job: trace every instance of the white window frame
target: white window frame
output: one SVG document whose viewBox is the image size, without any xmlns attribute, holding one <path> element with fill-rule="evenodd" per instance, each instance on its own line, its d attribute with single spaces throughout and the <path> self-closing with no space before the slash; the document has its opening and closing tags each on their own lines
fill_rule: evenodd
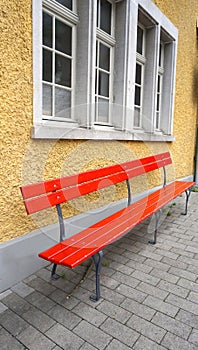
<svg viewBox="0 0 198 350">
<path fill-rule="evenodd" d="M 135 97 L 134 100 L 134 123 L 133 125 L 134 129 L 141 130 L 142 130 L 142 110 L 143 106 L 144 90 L 144 79 L 145 69 L 146 59 L 145 55 L 146 49 L 145 51 L 146 45 L 146 31 L 144 27 L 139 23 L 138 22 L 138 27 L 140 27 L 142 29 L 143 33 L 142 52 L 142 54 L 136 52 L 136 66 L 137 64 L 141 66 L 141 84 L 137 84 L 135 80 L 135 88 L 137 85 L 140 89 L 140 106 L 135 104 Z M 139 109 L 139 126 L 135 125 L 135 114 L 137 109 Z"/>
<path fill-rule="evenodd" d="M 113 48 L 114 63 L 111 86 L 111 97 L 112 119 L 110 125 L 98 125 L 94 124 L 95 100 L 95 44 L 96 38 L 102 39 L 100 35 L 100 29 L 97 29 L 95 14 L 97 10 L 96 1 L 84 0 L 80 4 L 82 8 L 80 15 L 80 23 L 77 11 L 77 1 L 79 13 L 79 0 L 74 0 L 75 7 L 73 12 L 61 5 L 53 0 L 33 0 L 33 87 L 34 91 L 33 98 L 33 117 L 32 138 L 45 139 L 104 139 L 156 141 L 174 141 L 173 130 L 174 95 L 176 57 L 178 33 L 176 28 L 151 0 L 127 0 L 115 1 L 116 11 L 115 31 L 116 42 L 109 43 Z M 67 121 L 47 120 L 42 119 L 42 3 L 46 6 L 50 5 L 52 11 L 57 7 L 63 11 L 68 21 L 77 27 L 77 50 L 82 40 L 82 27 L 86 32 L 86 40 L 81 45 L 81 58 L 85 46 L 86 53 L 83 63 L 83 71 L 78 61 L 73 75 L 74 79 L 73 86 L 76 87 L 73 98 L 73 119 Z M 152 38 L 154 54 L 152 62 L 155 68 L 152 75 L 151 86 L 153 97 L 149 109 L 149 116 L 152 120 L 153 127 L 148 126 L 142 120 L 142 127 L 138 130 L 133 127 L 133 117 L 135 86 L 136 46 L 136 35 L 139 9 L 148 14 L 155 22 Z M 163 82 L 169 90 L 164 89 L 163 99 L 167 100 L 167 104 L 163 103 L 162 114 L 162 127 L 160 131 L 155 130 L 156 93 L 158 68 L 158 51 L 161 28 L 168 34 L 172 41 L 165 48 L 165 58 L 169 65 L 168 76 Z M 85 14 L 86 19 L 82 25 L 83 14 Z M 146 101 L 144 108 L 150 105 Z M 145 79 L 144 90 L 147 83 Z M 75 85 L 75 79 L 79 83 Z"/>
<path fill-rule="evenodd" d="M 99 47 L 100 43 L 106 46 L 110 49 L 110 59 L 109 66 L 110 64 L 108 75 L 109 73 L 109 97 L 102 96 L 95 92 L 95 102 L 96 104 L 95 109 L 95 113 L 94 124 L 97 125 L 111 126 L 113 125 L 112 116 L 111 104 L 113 103 L 113 82 L 114 60 L 114 48 L 116 44 L 115 35 L 115 2 L 111 0 L 105 0 L 107 1 L 111 4 L 112 8 L 111 19 L 111 32 L 110 34 L 105 32 L 99 27 L 97 25 L 96 34 L 96 43 L 98 43 L 97 51 L 96 55 L 99 55 Z M 108 109 L 109 117 L 107 122 L 102 122 L 98 120 L 99 116 L 98 115 L 98 110 L 99 108 L 98 101 L 100 98 L 104 100 L 108 101 Z M 98 93 L 98 75 L 101 70 L 102 73 L 103 69 L 96 65 L 95 70 L 95 84 L 97 79 L 97 91 Z M 99 12 L 98 14 L 97 12 L 97 22 L 100 23 L 100 6 L 98 6 Z M 99 62 L 99 57 L 97 57 L 97 62 Z M 105 74 L 106 73 L 108 72 L 104 70 Z M 99 0 L 100 3 L 101 0 Z"/>
<path fill-rule="evenodd" d="M 161 56 L 161 65 L 159 61 L 158 68 L 157 82 L 156 99 L 156 106 L 155 125 L 155 129 L 157 132 L 161 132 L 161 128 L 160 127 L 161 123 L 161 119 L 162 111 L 161 112 L 162 104 L 163 85 L 164 66 L 164 43 L 160 41 L 159 54 L 159 56 Z M 157 101 L 159 95 L 159 109 L 157 109 Z M 158 89 L 158 80 L 160 76 L 159 92 Z M 161 49 L 161 55 L 160 53 L 160 47 Z"/>
<path fill-rule="evenodd" d="M 44 12 L 48 14 L 52 17 L 53 25 L 53 34 L 52 39 L 53 43 L 51 49 L 47 47 L 44 45 L 42 45 L 42 48 L 46 49 L 52 52 L 53 57 L 54 55 L 58 54 L 64 57 L 66 57 L 70 59 L 72 63 L 71 66 L 71 87 L 66 87 L 55 83 L 55 57 L 52 60 L 52 83 L 47 82 L 43 80 L 42 79 L 42 84 L 48 85 L 52 87 L 52 116 L 44 115 L 42 112 L 42 119 L 45 120 L 57 121 L 68 122 L 72 122 L 73 120 L 73 107 L 75 103 L 74 100 L 75 93 L 74 89 L 75 81 L 75 68 L 76 46 L 76 25 L 66 19 L 62 17 L 60 12 L 57 8 L 57 14 L 52 12 L 48 5 L 47 9 L 44 5 L 43 8 L 43 12 Z M 55 49 L 55 20 L 57 19 L 64 23 L 72 28 L 72 55 L 70 56 L 66 54 L 64 54 L 60 52 Z M 70 110 L 71 116 L 70 118 L 56 117 L 55 114 L 55 88 L 57 87 L 61 87 L 59 88 L 64 89 L 71 92 L 71 103 Z"/>
</svg>

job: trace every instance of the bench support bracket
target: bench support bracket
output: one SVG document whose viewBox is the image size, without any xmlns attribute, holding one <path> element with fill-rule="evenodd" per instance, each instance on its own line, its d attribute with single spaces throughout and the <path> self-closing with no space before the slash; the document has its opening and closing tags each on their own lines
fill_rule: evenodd
<svg viewBox="0 0 198 350">
<path fill-rule="evenodd" d="M 162 213 L 162 212 L 161 208 L 160 210 L 155 213 L 154 212 L 155 218 L 155 227 L 154 234 L 154 238 L 153 240 L 149 240 L 149 243 L 154 245 L 155 243 L 156 245 L 157 239 L 157 233 L 159 221 Z"/>
<path fill-rule="evenodd" d="M 103 252 L 102 250 L 98 252 L 96 256 L 96 254 L 91 257 L 93 258 L 96 270 L 96 295 L 92 295 L 90 296 L 90 300 L 94 302 L 98 301 L 100 298 L 100 273 L 101 267 L 103 256 Z"/>
<path fill-rule="evenodd" d="M 185 212 L 180 213 L 183 215 L 187 215 L 188 205 L 189 198 L 191 193 L 191 189 L 187 190 L 185 190 L 186 196 L 186 197 Z"/>
</svg>

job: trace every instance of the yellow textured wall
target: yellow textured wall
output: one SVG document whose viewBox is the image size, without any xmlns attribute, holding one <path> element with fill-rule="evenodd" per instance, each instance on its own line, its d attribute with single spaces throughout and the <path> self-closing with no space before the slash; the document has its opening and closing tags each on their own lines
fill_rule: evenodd
<svg viewBox="0 0 198 350">
<path fill-rule="evenodd" d="M 198 10 L 198 0 L 155 0 L 154 2 L 160 9 L 171 21 L 178 29 L 179 33 L 178 42 L 177 67 L 176 78 L 175 112 L 174 121 L 174 135 L 177 141 L 170 144 L 170 150 L 174 159 L 174 165 L 177 177 L 182 177 L 193 173 L 193 159 L 195 147 L 195 143 L 197 111 L 198 89 L 198 45 L 196 29 Z"/>
<path fill-rule="evenodd" d="M 169 169 L 169 178 L 186 176 L 193 173 L 193 160 L 195 136 L 195 123 L 197 107 L 196 92 L 197 87 L 196 78 L 197 71 L 196 30 L 196 16 L 198 12 L 198 4 L 196 0 L 155 0 L 156 5 L 166 14 L 179 30 L 179 40 L 177 69 L 174 132 L 177 141 L 170 144 L 158 143 L 125 142 L 65 141 L 52 142 L 54 141 L 31 140 L 30 133 L 33 120 L 32 99 L 33 93 L 32 70 L 32 25 L 31 0 L 1 0 L 0 5 L 1 28 L 0 55 L 0 68 L 1 89 L 0 93 L 1 147 L 1 164 L 0 175 L 1 187 L 0 206 L 1 210 L 0 221 L 0 241 L 6 241 L 12 238 L 20 236 L 42 226 L 56 221 L 55 212 L 51 208 L 48 214 L 36 214 L 30 217 L 26 215 L 19 188 L 23 184 L 48 179 L 126 160 L 164 151 L 170 148 L 174 161 L 174 166 Z M 126 191 L 122 186 L 118 186 L 114 191 L 96 194 L 85 199 L 73 202 L 67 206 L 68 216 L 122 197 L 126 195 Z M 155 183 L 159 181 L 159 176 L 156 172 L 152 177 L 146 175 L 143 182 L 137 179 L 132 184 L 135 191 L 147 189 L 150 183 Z"/>
</svg>

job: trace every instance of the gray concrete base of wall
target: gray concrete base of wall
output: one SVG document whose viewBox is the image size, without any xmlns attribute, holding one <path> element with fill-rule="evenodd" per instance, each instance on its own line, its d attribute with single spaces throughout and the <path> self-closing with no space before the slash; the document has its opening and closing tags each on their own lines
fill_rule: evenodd
<svg viewBox="0 0 198 350">
<path fill-rule="evenodd" d="M 28 276 L 34 273 L 41 268 L 48 265 L 48 263 L 38 257 L 38 253 L 50 247 L 59 241 L 59 228 L 58 224 L 55 224 L 42 228 L 42 230 L 37 230 L 20 237 L 4 243 L 0 243 L 0 264 L 1 268 L 0 279 L 0 292 L 4 291 Z M 66 220 L 65 221 L 67 236 L 69 237 L 100 220 L 127 206 L 127 199 L 122 200 L 110 205 L 75 216 Z M 145 192 L 133 197 L 134 202 L 149 193 Z M 180 180 L 192 181 L 192 176 Z"/>
</svg>

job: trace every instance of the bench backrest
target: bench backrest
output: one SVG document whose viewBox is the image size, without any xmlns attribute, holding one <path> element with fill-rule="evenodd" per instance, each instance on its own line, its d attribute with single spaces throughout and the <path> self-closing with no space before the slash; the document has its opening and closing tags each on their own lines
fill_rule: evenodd
<svg viewBox="0 0 198 350">
<path fill-rule="evenodd" d="M 22 194 L 27 213 L 31 214 L 50 207 L 58 205 L 62 203 L 98 190 L 118 183 L 123 181 L 127 181 L 132 178 L 137 176 L 160 168 L 172 163 L 171 157 L 169 152 L 159 154 L 114 165 L 89 171 L 84 172 L 77 174 L 33 184 L 22 186 L 21 189 Z"/>
</svg>

